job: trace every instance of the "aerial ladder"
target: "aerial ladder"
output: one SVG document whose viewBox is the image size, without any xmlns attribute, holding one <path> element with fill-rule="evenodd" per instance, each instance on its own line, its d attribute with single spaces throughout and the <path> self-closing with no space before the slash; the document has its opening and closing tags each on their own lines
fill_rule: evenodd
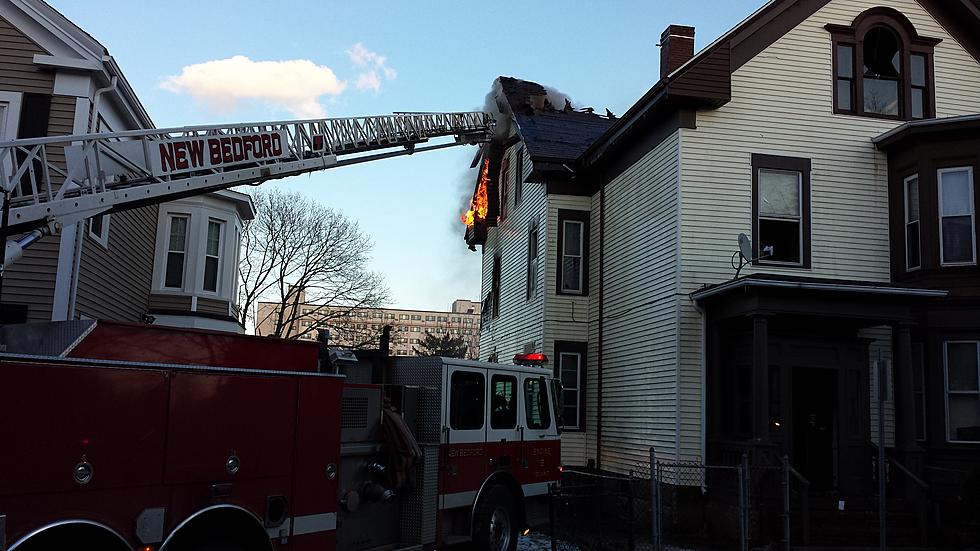
<svg viewBox="0 0 980 551">
<path fill-rule="evenodd" d="M 122 211 L 224 189 L 412 153 L 489 141 L 495 120 L 484 112 L 430 113 L 407 112 L 378 116 L 197 126 L 44 137 L 0 142 L 0 233 L 5 249 L 0 270 L 21 257 L 25 249 L 45 236 L 93 216 Z"/>
</svg>

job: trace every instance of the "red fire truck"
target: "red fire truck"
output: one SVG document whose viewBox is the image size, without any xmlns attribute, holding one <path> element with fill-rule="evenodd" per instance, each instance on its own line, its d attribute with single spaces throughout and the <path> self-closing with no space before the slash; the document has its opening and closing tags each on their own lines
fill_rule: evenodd
<svg viewBox="0 0 980 551">
<path fill-rule="evenodd" d="M 480 550 L 515 550 L 519 532 L 547 514 L 547 494 L 557 484 L 560 469 L 561 393 L 557 382 L 541 367 L 422 357 L 390 357 L 382 351 L 327 352 L 323 344 L 128 323 L 89 320 L 0 326 L 0 551 L 83 550 L 116 551 L 217 551 L 429 549 L 464 542 Z M 493 121 L 483 113 L 429 114 L 171 129 L 32 139 L 0 144 L 0 182 L 3 186 L 4 264 L 14 261 L 37 239 L 87 217 L 228 187 L 422 150 L 415 146 L 439 136 L 454 136 L 455 144 L 487 141 Z M 393 147 L 402 149 L 338 160 L 339 156 Z M 229 153 L 203 157 L 212 140 Z"/>
</svg>

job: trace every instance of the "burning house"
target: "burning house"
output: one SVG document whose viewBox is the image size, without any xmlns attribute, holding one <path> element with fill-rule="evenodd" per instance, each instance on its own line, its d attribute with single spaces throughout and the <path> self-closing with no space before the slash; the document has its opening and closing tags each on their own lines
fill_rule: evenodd
<svg viewBox="0 0 980 551">
<path fill-rule="evenodd" d="M 889 485 L 926 515 L 916 537 L 937 536 L 939 523 L 967 525 L 980 507 L 975 492 L 980 474 L 980 329 L 976 174 L 980 166 L 980 9 L 975 0 L 774 0 L 696 54 L 693 27 L 671 25 L 661 36 L 661 70 L 650 90 L 618 119 L 574 109 L 536 83 L 501 77 L 492 92 L 501 131 L 483 157 L 486 175 L 475 184 L 476 207 L 486 192 L 486 216 L 475 215 L 465 234 L 468 246 L 482 245 L 484 321 L 481 327 L 481 359 L 507 361 L 519 353 L 541 352 L 565 387 L 563 457 L 569 463 L 625 473 L 646 460 L 649 448 L 669 460 L 732 464 L 745 453 L 759 465 L 787 460 L 826 502 L 860 509 L 877 489 L 874 458 L 884 452 L 893 466 Z M 739 233 L 749 236 L 748 264 L 735 276 Z M 885 438 L 878 439 L 878 398 L 884 403 Z"/>
</svg>

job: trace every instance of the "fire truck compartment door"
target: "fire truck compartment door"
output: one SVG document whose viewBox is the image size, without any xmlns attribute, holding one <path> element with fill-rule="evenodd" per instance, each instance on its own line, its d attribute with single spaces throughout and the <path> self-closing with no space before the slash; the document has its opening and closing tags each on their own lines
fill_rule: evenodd
<svg viewBox="0 0 980 551">
<path fill-rule="evenodd" d="M 194 373 L 176 373 L 171 387 L 170 420 L 168 431 L 168 453 L 166 481 L 170 483 L 203 482 L 285 476 L 289 476 L 293 462 L 294 426 L 296 415 L 297 379 L 292 377 Z M 236 456 L 241 467 L 234 474 L 229 471 L 226 464 L 231 456 Z"/>
</svg>

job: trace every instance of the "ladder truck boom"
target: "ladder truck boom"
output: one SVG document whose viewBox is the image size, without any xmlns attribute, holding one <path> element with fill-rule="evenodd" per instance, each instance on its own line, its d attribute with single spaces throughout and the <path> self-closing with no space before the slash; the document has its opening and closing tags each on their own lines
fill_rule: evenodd
<svg viewBox="0 0 980 551">
<path fill-rule="evenodd" d="M 450 113 L 401 113 L 379 116 L 197 126 L 47 137 L 0 142 L 0 206 L 2 210 L 0 233 L 6 242 L 3 266 L 17 260 L 27 246 L 63 227 L 98 214 L 116 212 L 233 187 L 427 150 L 485 142 L 491 137 L 494 121 L 490 114 L 479 112 Z M 453 137 L 451 141 L 423 146 L 431 139 Z M 24 234 L 14 241 L 10 236 Z"/>
</svg>

